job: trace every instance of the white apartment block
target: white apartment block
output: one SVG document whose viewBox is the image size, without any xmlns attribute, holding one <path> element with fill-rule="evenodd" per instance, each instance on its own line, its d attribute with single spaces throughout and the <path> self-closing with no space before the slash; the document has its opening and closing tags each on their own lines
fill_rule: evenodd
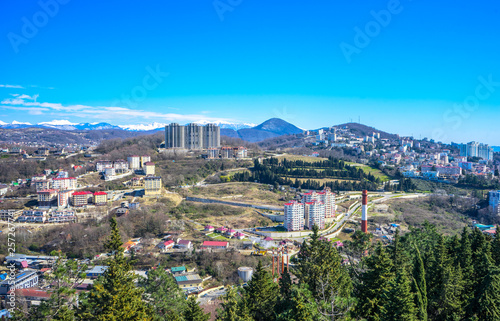
<svg viewBox="0 0 500 321">
<path fill-rule="evenodd" d="M 132 155 L 134 156 L 130 156 L 126 159 L 128 160 L 128 164 L 129 168 L 133 170 L 138 169 L 140 168 L 141 164 L 140 160 L 141 158 L 141 157 L 137 155 Z"/>
<path fill-rule="evenodd" d="M 323 202 L 314 200 L 316 201 L 308 202 L 304 203 L 304 208 L 305 226 L 310 229 L 315 225 L 320 229 L 325 229 L 325 206 Z"/>
<path fill-rule="evenodd" d="M 70 177 L 66 178 L 54 178 L 52 181 L 52 188 L 58 190 L 69 190 L 76 189 L 77 185 L 77 179 L 73 177 Z"/>
<path fill-rule="evenodd" d="M 336 209 L 335 197 L 335 193 L 333 193 L 328 189 L 318 192 L 314 191 L 307 193 L 302 194 L 302 202 L 305 203 L 309 202 L 318 201 L 323 203 L 325 208 L 325 218 L 331 218 L 335 217 Z"/>
<path fill-rule="evenodd" d="M 304 229 L 304 204 L 294 201 L 284 204 L 284 227 L 289 231 L 299 231 Z"/>
</svg>

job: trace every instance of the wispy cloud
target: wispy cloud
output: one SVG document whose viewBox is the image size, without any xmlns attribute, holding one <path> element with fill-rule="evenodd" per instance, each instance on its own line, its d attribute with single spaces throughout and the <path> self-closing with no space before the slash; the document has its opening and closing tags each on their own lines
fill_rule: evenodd
<svg viewBox="0 0 500 321">
<path fill-rule="evenodd" d="M 219 120 L 231 121 L 228 119 L 223 119 L 207 117 L 203 111 L 199 114 L 189 114 L 185 115 L 176 113 L 163 113 L 122 107 L 104 106 L 72 105 L 63 105 L 59 103 L 41 102 L 34 101 L 35 97 L 23 94 L 12 98 L 6 98 L 0 102 L 0 108 L 10 110 L 24 111 L 32 115 L 39 115 L 46 114 L 70 117 L 77 117 L 90 119 L 132 121 L 136 122 L 142 120 L 165 122 L 169 121 L 184 122 L 198 121 L 202 120 L 213 121 L 221 121 Z"/>
<path fill-rule="evenodd" d="M 18 85 L 4 84 L 0 84 L 0 87 L 5 88 L 11 88 L 24 89 L 25 87 Z"/>
</svg>

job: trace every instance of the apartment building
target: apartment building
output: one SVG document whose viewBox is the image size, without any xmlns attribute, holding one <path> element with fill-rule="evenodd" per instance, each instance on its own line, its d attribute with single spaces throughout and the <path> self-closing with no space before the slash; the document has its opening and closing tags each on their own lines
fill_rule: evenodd
<svg viewBox="0 0 500 321">
<path fill-rule="evenodd" d="M 107 193 L 103 191 L 98 191 L 100 192 L 95 192 L 93 195 L 93 203 L 96 205 L 105 205 L 107 202 Z"/>
<path fill-rule="evenodd" d="M 155 175 L 155 164 L 152 162 L 147 162 L 143 164 L 143 170 L 145 175 Z"/>
<path fill-rule="evenodd" d="M 140 158 L 141 160 L 140 156 L 136 155 L 132 155 L 127 158 L 128 162 L 128 167 L 133 170 L 138 169 L 140 169 L 141 165 Z"/>
<path fill-rule="evenodd" d="M 79 192 L 74 192 L 72 196 L 72 202 L 73 206 L 78 207 L 84 206 L 90 204 L 88 203 L 92 202 L 93 197 L 93 193 L 89 191 L 77 191 Z"/>
<path fill-rule="evenodd" d="M 145 196 L 157 196 L 161 195 L 162 189 L 162 182 L 161 177 L 155 176 L 148 176 L 144 178 Z"/>
<path fill-rule="evenodd" d="M 39 207 L 40 206 L 51 206 L 57 200 L 58 192 L 57 190 L 53 189 L 47 189 L 49 190 L 44 190 L 37 192 L 37 198 Z"/>
<path fill-rule="evenodd" d="M 492 212 L 497 214 L 500 215 L 500 190 L 496 191 L 490 191 L 489 194 L 489 205 L 490 209 Z"/>
<path fill-rule="evenodd" d="M 58 207 L 67 207 L 74 191 L 72 190 L 63 190 L 58 192 L 57 203 Z"/>
<path fill-rule="evenodd" d="M 216 148 L 220 146 L 220 127 L 214 124 L 208 124 L 203 126 L 193 123 L 182 126 L 176 123 L 173 123 L 165 127 L 165 147 L 170 148 L 191 149 L 195 150 L 199 149 Z"/>
<path fill-rule="evenodd" d="M 77 179 L 73 177 L 57 177 L 59 178 L 54 178 L 52 181 L 52 188 L 58 190 L 72 190 L 76 189 L 77 185 Z"/>
<path fill-rule="evenodd" d="M 304 229 L 304 204 L 296 201 L 292 201 L 284 205 L 284 227 L 289 231 L 299 231 Z"/>
<path fill-rule="evenodd" d="M 145 163 L 150 162 L 151 162 L 151 157 L 148 155 L 143 155 L 140 160 L 141 168 L 143 168 Z"/>
<path fill-rule="evenodd" d="M 324 203 L 325 213 L 325 218 L 331 218 L 335 217 L 336 209 L 335 197 L 335 193 L 332 193 L 330 189 L 326 189 L 318 192 L 314 191 L 302 194 L 302 202 L 304 203 L 316 201 Z"/>
<path fill-rule="evenodd" d="M 315 224 L 319 229 L 325 229 L 325 205 L 323 202 L 315 200 L 311 202 L 306 202 L 304 205 L 304 224 L 308 229 L 312 229 Z"/>
</svg>

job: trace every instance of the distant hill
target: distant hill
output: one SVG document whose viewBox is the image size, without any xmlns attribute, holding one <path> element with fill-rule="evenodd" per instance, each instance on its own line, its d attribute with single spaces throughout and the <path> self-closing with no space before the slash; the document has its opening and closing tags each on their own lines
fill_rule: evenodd
<svg viewBox="0 0 500 321">
<path fill-rule="evenodd" d="M 353 133 L 362 137 L 364 136 L 368 136 L 375 132 L 376 133 L 380 133 L 381 138 L 384 139 L 397 139 L 398 135 L 388 133 L 369 126 L 358 123 L 347 123 L 343 124 L 337 125 L 335 127 L 343 128 L 344 127 L 348 127 Z"/>
<path fill-rule="evenodd" d="M 277 137 L 285 135 L 298 134 L 303 132 L 303 130 L 290 123 L 278 118 L 272 118 L 256 126 L 251 128 L 240 129 L 236 131 L 232 129 L 221 129 L 221 135 L 237 138 L 250 142 L 258 142 L 262 141 L 266 139 Z"/>
</svg>

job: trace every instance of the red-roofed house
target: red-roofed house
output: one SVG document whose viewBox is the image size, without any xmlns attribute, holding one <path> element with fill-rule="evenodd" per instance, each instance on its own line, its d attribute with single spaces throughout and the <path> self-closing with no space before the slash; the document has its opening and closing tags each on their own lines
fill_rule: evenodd
<svg viewBox="0 0 500 321">
<path fill-rule="evenodd" d="M 192 248 L 192 244 L 191 241 L 187 240 L 179 240 L 177 243 L 180 248 L 183 248 L 188 249 Z"/>
<path fill-rule="evenodd" d="M 235 236 L 236 238 L 241 240 L 242 239 L 246 236 L 242 233 L 238 232 L 234 234 L 234 238 Z"/>
<path fill-rule="evenodd" d="M 72 196 L 73 198 L 72 203 L 73 201 L 73 206 L 77 207 L 82 206 L 88 205 L 90 200 L 91 201 L 92 201 L 93 193 L 89 191 L 77 191 L 79 192 L 74 192 Z"/>
<path fill-rule="evenodd" d="M 167 241 L 161 242 L 156 246 L 161 249 L 160 250 L 164 252 L 168 250 L 169 249 L 173 248 L 173 247 L 175 244 L 175 242 L 171 240 L 169 240 Z"/>
<path fill-rule="evenodd" d="M 103 191 L 98 191 L 100 192 L 95 192 L 93 195 L 94 199 L 93 201 L 95 205 L 105 205 L 107 201 L 107 193 Z"/>
<path fill-rule="evenodd" d="M 236 231 L 232 229 L 228 229 L 225 233 L 227 236 L 232 237 L 236 232 Z"/>
<path fill-rule="evenodd" d="M 21 296 L 28 301 L 38 301 L 47 300 L 50 298 L 51 294 L 46 291 L 34 288 L 25 288 L 21 289 L 18 289 L 9 291 L 9 294 L 13 294 L 11 293 L 14 292 L 16 296 Z"/>
<path fill-rule="evenodd" d="M 218 241 L 204 241 L 201 248 L 204 249 L 227 249 L 229 244 L 228 242 Z"/>
<path fill-rule="evenodd" d="M 209 225 L 208 225 L 204 227 L 204 231 L 207 232 L 213 232 L 215 228 L 213 226 Z"/>
<path fill-rule="evenodd" d="M 228 229 L 223 226 L 221 227 L 220 227 L 216 229 L 215 228 L 215 232 L 220 233 L 225 233 Z"/>
</svg>

